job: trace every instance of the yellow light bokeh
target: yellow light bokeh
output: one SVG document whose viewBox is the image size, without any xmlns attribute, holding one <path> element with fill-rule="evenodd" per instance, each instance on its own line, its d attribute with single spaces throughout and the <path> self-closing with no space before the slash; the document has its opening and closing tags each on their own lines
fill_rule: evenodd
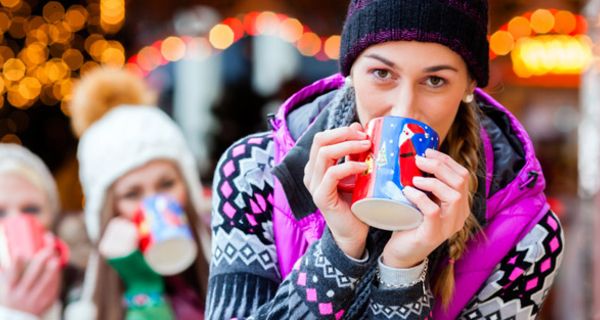
<svg viewBox="0 0 600 320">
<path fill-rule="evenodd" d="M 508 32 L 510 32 L 515 40 L 518 40 L 519 38 L 526 37 L 530 36 L 532 31 L 529 20 L 524 17 L 519 16 L 512 19 L 508 24 Z"/>
<path fill-rule="evenodd" d="M 561 34 L 568 34 L 574 31 L 576 27 L 577 23 L 575 15 L 568 11 L 562 10 L 555 13 L 555 22 L 554 31 Z"/>
<path fill-rule="evenodd" d="M 121 27 L 125 19 L 125 0 L 100 0 L 100 24 L 103 30 L 108 33 L 114 33 L 118 31 Z"/>
<path fill-rule="evenodd" d="M 63 6 L 60 2 L 54 1 L 49 1 L 43 8 L 43 16 L 45 20 L 49 23 L 54 23 L 58 22 L 63 19 L 63 18 L 65 14 L 65 10 Z"/>
<path fill-rule="evenodd" d="M 125 57 L 124 52 L 118 49 L 113 47 L 108 48 L 102 52 L 101 58 L 100 60 L 103 65 L 107 65 L 117 67 L 121 67 L 124 65 L 125 61 Z"/>
<path fill-rule="evenodd" d="M 7 99 L 10 104 L 14 107 L 22 109 L 26 108 L 29 101 L 29 100 L 20 95 L 21 94 L 17 91 L 9 91 L 7 94 Z"/>
<path fill-rule="evenodd" d="M 19 17 L 14 17 L 12 18 L 12 22 L 8 32 L 13 38 L 20 39 L 24 38 L 26 35 L 25 27 L 27 23 L 27 22 L 26 18 L 18 16 Z"/>
<path fill-rule="evenodd" d="M 62 81 L 58 84 L 58 86 L 60 90 L 60 95 L 62 98 L 62 100 L 66 100 L 70 102 L 73 90 L 73 89 L 75 82 L 73 78 L 69 78 Z"/>
<path fill-rule="evenodd" d="M 43 45 L 46 46 L 49 44 L 49 38 L 46 32 L 44 32 L 41 28 L 39 29 L 32 30 L 27 33 L 26 45 L 31 45 L 35 43 L 38 43 Z"/>
<path fill-rule="evenodd" d="M 211 29 L 209 35 L 209 40 L 212 46 L 217 49 L 224 50 L 233 44 L 234 40 L 234 33 L 232 29 L 228 26 L 223 24 L 218 24 Z"/>
<path fill-rule="evenodd" d="M 27 73 L 27 74 L 32 76 L 39 80 L 43 85 L 49 84 L 52 82 L 48 77 L 47 73 L 46 72 L 46 64 L 43 64 L 33 69 Z"/>
<path fill-rule="evenodd" d="M 508 54 L 514 47 L 515 42 L 511 32 L 501 30 L 496 32 L 491 36 L 490 41 L 490 49 L 496 54 L 500 56 Z"/>
<path fill-rule="evenodd" d="M 38 79 L 31 77 L 24 77 L 19 83 L 19 87 L 18 91 L 21 96 L 26 99 L 29 100 L 37 99 L 40 94 L 42 86 Z"/>
<path fill-rule="evenodd" d="M 307 32 L 302 35 L 297 44 L 298 49 L 302 55 L 309 56 L 313 56 L 317 54 L 321 49 L 322 42 L 320 38 L 316 34 L 311 32 Z"/>
<path fill-rule="evenodd" d="M 49 26 L 49 30 L 50 38 L 53 43 L 57 43 L 66 44 L 70 42 L 73 37 L 73 33 L 70 32 L 70 26 L 66 22 L 62 21 L 56 23 Z"/>
<path fill-rule="evenodd" d="M 297 42 L 302 36 L 304 29 L 303 25 L 300 21 L 296 19 L 288 18 L 282 22 L 280 28 L 279 27 L 280 33 L 280 37 L 286 41 L 292 43 Z"/>
<path fill-rule="evenodd" d="M 21 53 L 20 58 L 25 62 L 28 67 L 33 67 L 41 64 L 45 62 L 48 58 L 48 49 L 46 46 L 39 43 L 34 43 L 24 48 Z"/>
<path fill-rule="evenodd" d="M 100 40 L 104 40 L 104 37 L 100 34 L 92 34 L 86 38 L 84 42 L 84 46 L 85 50 L 89 53 L 91 53 L 91 47 L 96 41 Z"/>
<path fill-rule="evenodd" d="M 88 17 L 88 12 L 83 6 L 79 5 L 74 5 L 69 8 L 66 13 L 64 19 L 66 23 L 70 26 L 70 32 L 76 32 L 84 28 Z"/>
<path fill-rule="evenodd" d="M 15 57 L 14 53 L 11 48 L 10 48 L 6 46 L 0 46 L 0 65 L 4 65 L 4 64 L 6 61 Z"/>
<path fill-rule="evenodd" d="M 11 17 L 8 13 L 0 11 L 0 32 L 3 33 L 7 31 L 10 27 L 12 23 Z"/>
<path fill-rule="evenodd" d="M 5 89 L 4 79 L 1 76 L 0 79 L 0 95 L 2 95 L 4 93 Z"/>
<path fill-rule="evenodd" d="M 25 26 L 25 30 L 27 34 L 34 30 L 40 29 L 44 24 L 46 24 L 45 20 L 42 17 L 38 16 L 32 16 L 34 17 L 29 17 Z"/>
<path fill-rule="evenodd" d="M 24 62 L 19 59 L 13 58 L 6 61 L 3 66 L 3 74 L 6 79 L 12 81 L 18 81 L 24 77 L 26 69 Z"/>
<path fill-rule="evenodd" d="M 340 36 L 336 35 L 329 37 L 326 41 L 324 47 L 324 51 L 327 56 L 332 60 L 339 59 L 340 52 L 341 38 Z"/>
<path fill-rule="evenodd" d="M 74 71 L 78 69 L 83 65 L 84 59 L 83 55 L 82 54 L 79 50 L 75 49 L 68 49 L 63 53 L 62 58 L 72 71 Z"/>
<path fill-rule="evenodd" d="M 527 77 L 533 75 L 541 76 L 547 74 L 580 74 L 589 67 L 592 61 L 593 57 L 591 42 L 587 36 L 579 36 L 575 37 L 563 35 L 547 35 L 533 38 L 523 38 L 518 41 L 512 56 L 513 64 L 513 68 L 516 74 L 521 77 Z"/>
<path fill-rule="evenodd" d="M 108 41 L 104 40 L 105 39 L 101 39 L 96 41 L 91 45 L 89 52 L 93 59 L 99 62 L 101 61 L 101 58 L 105 50 L 109 49 Z"/>
<path fill-rule="evenodd" d="M 0 4 L 2 4 L 2 6 L 12 9 L 17 7 L 17 6 L 21 4 L 21 0 L 0 0 Z"/>
<path fill-rule="evenodd" d="M 276 34 L 280 27 L 280 23 L 279 19 L 276 14 L 272 12 L 267 11 L 259 14 L 256 19 L 256 31 L 260 34 L 267 35 L 271 35 Z"/>
<path fill-rule="evenodd" d="M 181 59 L 185 56 L 186 52 L 186 47 L 185 43 L 181 38 L 172 36 L 167 38 L 162 42 L 161 47 L 161 53 L 165 59 L 172 62 L 177 61 Z"/>
<path fill-rule="evenodd" d="M 534 31 L 539 34 L 544 34 L 550 32 L 554 28 L 555 22 L 555 18 L 553 14 L 549 10 L 543 9 L 537 9 L 531 16 L 531 26 Z"/>
<path fill-rule="evenodd" d="M 99 67 L 100 65 L 97 63 L 93 61 L 87 61 L 81 66 L 79 74 L 82 76 L 95 69 Z"/>
<path fill-rule="evenodd" d="M 67 64 L 61 59 L 54 58 L 46 63 L 45 70 L 49 80 L 52 82 L 56 82 L 60 80 L 64 79 L 70 76 L 70 70 Z"/>
</svg>

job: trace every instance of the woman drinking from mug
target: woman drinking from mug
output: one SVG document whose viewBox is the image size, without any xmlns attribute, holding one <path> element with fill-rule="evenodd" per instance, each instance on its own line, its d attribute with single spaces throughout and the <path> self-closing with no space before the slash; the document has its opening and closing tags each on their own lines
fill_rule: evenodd
<svg viewBox="0 0 600 320">
<path fill-rule="evenodd" d="M 236 142 L 222 157 L 215 175 L 212 224 L 213 247 L 207 304 L 208 319 L 250 318 L 261 319 L 410 319 L 535 318 L 555 277 L 562 258 L 563 236 L 559 221 L 549 209 L 543 192 L 545 181 L 527 133 L 513 115 L 479 88 L 488 84 L 487 1 L 466 1 L 352 0 L 341 36 L 340 74 L 319 81 L 290 97 L 271 121 L 272 131 L 253 135 Z M 414 119 L 431 127 L 439 134 L 440 150 L 429 149 L 415 157 L 415 166 L 426 175 L 412 179 L 413 187 L 405 186 L 401 193 L 422 213 L 422 222 L 415 228 L 391 232 L 371 227 L 353 213 L 348 194 L 340 186 L 378 163 L 351 160 L 374 145 L 365 128 L 373 119 L 391 116 Z"/>
<path fill-rule="evenodd" d="M 75 319 L 203 319 L 208 267 L 204 252 L 209 250 L 209 232 L 201 216 L 203 201 L 195 160 L 181 132 L 172 120 L 156 107 L 151 106 L 154 101 L 142 80 L 122 70 L 98 69 L 83 77 L 75 90 L 72 105 L 72 122 L 75 132 L 81 136 L 78 153 L 81 180 L 84 192 L 86 225 L 90 238 L 98 245 L 100 256 L 93 256 L 87 271 L 83 292 L 84 298 L 68 310 L 68 315 Z M 153 268 L 139 244 L 148 242 L 152 222 L 146 221 L 144 225 L 136 224 L 142 204 L 157 195 L 174 203 L 184 214 L 177 223 L 189 225 L 196 255 L 191 265 L 183 270 L 165 273 Z M 159 257 L 164 263 L 181 258 L 177 254 Z"/>
<path fill-rule="evenodd" d="M 10 144 L 0 144 L 0 249 L 0 319 L 28 320 L 41 319 L 61 319 L 60 293 L 62 282 L 61 268 L 67 251 L 63 249 L 62 256 L 56 245 L 58 240 L 48 231 L 54 224 L 60 209 L 59 199 L 56 186 L 52 176 L 42 160 L 28 150 L 18 145 Z"/>
</svg>

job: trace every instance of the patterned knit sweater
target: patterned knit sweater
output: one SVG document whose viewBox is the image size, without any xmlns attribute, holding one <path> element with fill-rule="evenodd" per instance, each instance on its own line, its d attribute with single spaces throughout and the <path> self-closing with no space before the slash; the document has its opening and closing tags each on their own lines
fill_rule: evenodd
<svg viewBox="0 0 600 320">
<path fill-rule="evenodd" d="M 212 246 L 212 258 L 206 309 L 206 319 L 331 319 L 354 318 L 377 319 L 430 319 L 434 300 L 431 290 L 431 266 L 427 279 L 407 287 L 395 289 L 380 288 L 375 273 L 378 258 L 390 234 L 372 229 L 367 243 L 368 257 L 360 261 L 349 258 L 338 248 L 328 231 L 310 247 L 286 278 L 282 280 L 278 270 L 272 220 L 274 178 L 272 174 L 274 142 L 270 133 L 261 133 L 242 139 L 229 148 L 219 162 L 213 185 Z M 551 211 L 520 241 L 495 269 L 461 314 L 460 319 L 530 319 L 535 318 L 553 282 L 563 254 L 563 232 L 555 215 Z"/>
</svg>

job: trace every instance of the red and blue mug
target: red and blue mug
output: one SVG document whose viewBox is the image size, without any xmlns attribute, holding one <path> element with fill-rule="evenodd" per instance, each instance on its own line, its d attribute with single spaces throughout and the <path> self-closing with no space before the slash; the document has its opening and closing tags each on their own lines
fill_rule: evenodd
<svg viewBox="0 0 600 320">
<path fill-rule="evenodd" d="M 431 127 L 424 123 L 413 119 L 393 116 L 386 116 L 370 120 L 365 128 L 372 145 L 369 151 L 357 155 L 353 155 L 349 158 L 354 161 L 365 162 L 368 166 L 367 170 L 355 176 L 352 184 L 341 184 L 341 189 L 352 192 L 352 203 L 351 210 L 357 217 L 367 224 L 380 229 L 393 231 L 414 229 L 419 226 L 423 220 L 422 213 L 404 195 L 402 191 L 406 186 L 413 186 L 413 177 L 425 175 L 416 165 L 416 156 L 424 156 L 427 149 L 437 149 L 439 145 L 439 136 Z"/>
<path fill-rule="evenodd" d="M 176 201 L 165 195 L 157 195 L 144 199 L 135 215 L 133 220 L 137 227 L 140 241 L 139 245 L 140 249 L 144 256 L 148 265 L 157 273 L 163 275 L 172 275 L 180 273 L 184 271 L 195 261 L 197 254 L 197 247 L 191 230 L 184 211 Z"/>
</svg>

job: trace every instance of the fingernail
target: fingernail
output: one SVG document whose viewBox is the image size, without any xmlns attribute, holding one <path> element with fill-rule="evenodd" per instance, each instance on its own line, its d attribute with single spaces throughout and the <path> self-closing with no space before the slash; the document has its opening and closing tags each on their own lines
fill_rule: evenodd
<svg viewBox="0 0 600 320">
<path fill-rule="evenodd" d="M 362 139 L 361 144 L 365 146 L 371 145 L 371 141 L 369 140 L 363 140 Z"/>
<path fill-rule="evenodd" d="M 415 183 L 424 182 L 425 180 L 424 178 L 419 176 L 415 176 L 414 178 L 413 176 L 413 182 Z"/>
</svg>

